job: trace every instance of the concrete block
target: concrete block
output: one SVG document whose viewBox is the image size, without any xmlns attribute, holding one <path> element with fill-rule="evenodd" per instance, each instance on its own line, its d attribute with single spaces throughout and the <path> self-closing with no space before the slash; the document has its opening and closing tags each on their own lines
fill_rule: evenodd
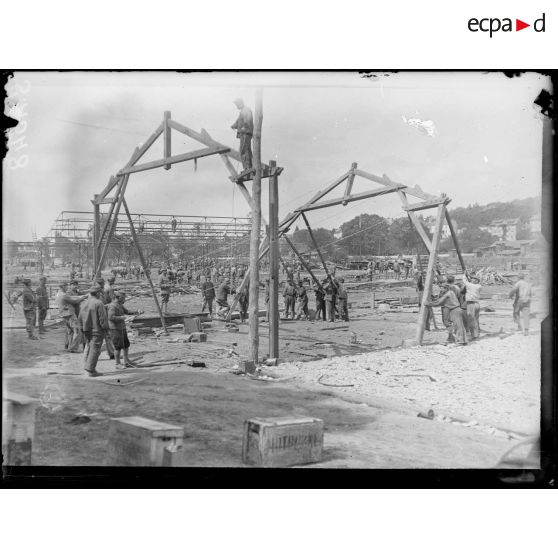
<svg viewBox="0 0 558 558">
<path fill-rule="evenodd" d="M 243 462 L 247 464 L 264 467 L 285 467 L 321 461 L 323 446 L 323 421 L 319 419 L 306 417 L 279 417 L 277 418 L 253 418 L 245 421 L 242 455 Z"/>
<path fill-rule="evenodd" d="M 124 417 L 111 419 L 109 429 L 109 436 L 107 456 L 107 465 L 116 466 L 163 466 L 164 448 L 171 446 L 179 447 L 183 445 L 184 431 L 183 427 L 155 421 L 141 417 L 135 416 L 133 417 Z"/>
<path fill-rule="evenodd" d="M 14 465 L 27 466 L 31 465 L 32 447 L 32 443 L 34 438 L 35 420 L 35 414 L 39 401 L 24 395 L 6 392 L 3 396 L 2 409 L 2 451 L 5 465 Z"/>
<path fill-rule="evenodd" d="M 254 374 L 256 369 L 255 363 L 253 361 L 247 360 L 241 360 L 239 364 L 239 370 L 243 373 L 250 374 Z"/>
<path fill-rule="evenodd" d="M 183 323 L 184 333 L 190 334 L 188 333 L 200 332 L 202 329 L 201 325 L 201 321 L 199 317 L 185 317 Z"/>
<path fill-rule="evenodd" d="M 197 331 L 199 332 L 193 332 L 191 335 L 191 342 L 206 342 L 207 340 L 207 335 L 205 332 L 201 332 Z"/>
<path fill-rule="evenodd" d="M 163 458 L 162 467 L 184 467 L 184 448 L 181 446 L 168 446 L 163 449 Z"/>
</svg>

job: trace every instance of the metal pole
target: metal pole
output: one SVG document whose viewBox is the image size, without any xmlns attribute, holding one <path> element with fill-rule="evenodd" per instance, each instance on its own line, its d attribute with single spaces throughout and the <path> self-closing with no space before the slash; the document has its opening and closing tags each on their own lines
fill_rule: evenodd
<svg viewBox="0 0 558 558">
<path fill-rule="evenodd" d="M 272 160 L 269 163 L 270 170 L 269 185 L 269 223 L 268 234 L 270 242 L 270 278 L 269 301 L 269 358 L 279 358 L 279 311 L 278 306 L 279 284 L 279 249 L 278 226 L 278 178 L 275 173 L 276 167 L 276 161 Z"/>
</svg>

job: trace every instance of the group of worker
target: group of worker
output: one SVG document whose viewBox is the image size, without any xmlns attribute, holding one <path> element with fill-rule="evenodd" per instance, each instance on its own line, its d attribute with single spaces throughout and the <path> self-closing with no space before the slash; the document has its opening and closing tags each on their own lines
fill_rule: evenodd
<svg viewBox="0 0 558 558">
<path fill-rule="evenodd" d="M 331 275 L 318 282 L 314 282 L 314 290 L 316 305 L 315 316 L 315 320 L 334 321 L 338 318 L 345 321 L 349 321 L 348 308 L 348 297 L 343 278 L 338 279 Z M 310 321 L 311 317 L 308 307 L 309 300 L 307 290 L 304 285 L 302 280 L 296 281 L 289 278 L 283 292 L 284 303 L 285 307 L 284 314 L 284 319 L 294 319 L 298 320 L 304 318 Z"/>
</svg>

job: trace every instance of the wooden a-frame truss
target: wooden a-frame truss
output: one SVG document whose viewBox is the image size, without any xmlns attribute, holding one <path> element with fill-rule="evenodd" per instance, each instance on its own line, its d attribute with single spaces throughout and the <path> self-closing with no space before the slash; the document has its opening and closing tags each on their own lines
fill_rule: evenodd
<svg viewBox="0 0 558 558">
<path fill-rule="evenodd" d="M 419 313 L 415 342 L 422 344 L 428 309 L 425 305 L 429 300 L 435 272 L 438 252 L 444 220 L 447 222 L 463 271 L 465 267 L 454 228 L 446 208 L 451 200 L 446 195 L 436 196 L 426 193 L 418 186 L 410 187 L 391 180 L 385 175 L 379 176 L 357 169 L 357 163 L 353 163 L 350 170 L 335 180 L 324 189 L 319 191 L 307 202 L 287 215 L 279 224 L 278 235 L 284 238 L 315 282 L 319 282 L 305 260 L 286 235 L 297 219 L 302 216 L 327 277 L 332 280 L 305 214 L 308 212 L 338 205 L 346 206 L 350 203 L 383 195 L 397 193 L 402 203 L 402 208 L 407 214 L 429 256 L 422 301 Z M 432 240 L 418 218 L 416 211 L 438 208 Z M 356 194 L 351 193 L 357 176 L 381 185 L 380 187 Z M 267 234 L 260 246 L 260 260 L 269 252 L 269 238 Z M 322 199 L 345 183 L 343 195 L 332 199 Z M 238 302 L 239 294 L 247 280 L 247 273 L 231 305 L 228 315 L 229 317 Z M 411 196 L 421 201 L 410 203 L 407 196 Z"/>
<path fill-rule="evenodd" d="M 137 235 L 125 197 L 126 191 L 131 174 L 163 167 L 167 171 L 174 164 L 194 160 L 213 155 L 219 155 L 230 174 L 229 178 L 239 189 L 252 209 L 252 198 L 244 182 L 254 179 L 254 172 L 237 173 L 230 159 L 241 162 L 239 152 L 213 139 L 205 129 L 198 132 L 171 119 L 171 111 L 165 111 L 163 121 L 141 147 L 136 148 L 127 164 L 108 180 L 108 184 L 100 194 L 95 195 L 91 201 L 94 207 L 94 219 L 93 236 L 95 277 L 100 278 L 111 240 L 114 234 L 122 205 L 127 216 L 133 241 L 142 265 L 145 270 L 161 321 L 163 329 L 167 333 L 164 317 Z M 177 131 L 201 143 L 205 148 L 177 155 L 172 155 L 171 129 Z M 160 136 L 163 136 L 163 158 L 147 162 L 138 163 Z M 283 168 L 262 164 L 262 178 L 276 177 L 281 173 Z M 100 207 L 103 203 L 110 205 L 105 223 L 101 228 Z"/>
</svg>

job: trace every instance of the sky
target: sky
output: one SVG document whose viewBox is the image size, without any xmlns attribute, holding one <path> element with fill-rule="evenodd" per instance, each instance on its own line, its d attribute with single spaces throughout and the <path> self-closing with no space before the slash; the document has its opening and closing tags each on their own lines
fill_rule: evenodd
<svg viewBox="0 0 558 558">
<path fill-rule="evenodd" d="M 10 135 L 8 155 L 3 163 L 3 238 L 30 241 L 34 230 L 39 237 L 45 236 L 61 211 L 90 211 L 93 195 L 102 191 L 111 176 L 126 164 L 136 146 L 141 145 L 161 123 L 164 111 L 170 110 L 173 119 L 199 132 L 203 127 L 218 141 L 238 150 L 238 140 L 230 127 L 238 115 L 232 100 L 239 96 L 253 109 L 256 86 L 263 90 L 262 161 L 274 159 L 284 170 L 279 179 L 280 218 L 306 201 L 357 163 L 360 169 L 412 186 L 417 185 L 431 194 L 446 193 L 452 201 L 448 208 L 525 198 L 541 194 L 542 119 L 534 101 L 541 89 L 551 87 L 546 77 L 531 72 L 511 79 L 500 73 L 460 72 L 406 72 L 365 76 L 354 73 L 198 73 L 148 72 L 17 72 L 9 83 L 5 111 L 20 121 Z M 192 161 L 131 175 L 126 196 L 130 212 L 245 217 L 250 207 L 228 178 L 229 174 L 218 156 L 199 159 L 196 171 Z M 310 213 L 312 226 L 332 228 L 364 212 L 390 217 L 404 216 L 398 196 L 393 194 Z M 172 155 L 205 147 L 173 130 Z M 161 137 L 139 162 L 163 158 Z M 357 177 L 353 194 L 380 186 Z M 433 136 L 409 124 L 409 118 L 428 122 Z M 267 181 L 262 182 L 263 216 L 267 215 Z M 343 195 L 344 184 L 330 196 Z"/>
</svg>

